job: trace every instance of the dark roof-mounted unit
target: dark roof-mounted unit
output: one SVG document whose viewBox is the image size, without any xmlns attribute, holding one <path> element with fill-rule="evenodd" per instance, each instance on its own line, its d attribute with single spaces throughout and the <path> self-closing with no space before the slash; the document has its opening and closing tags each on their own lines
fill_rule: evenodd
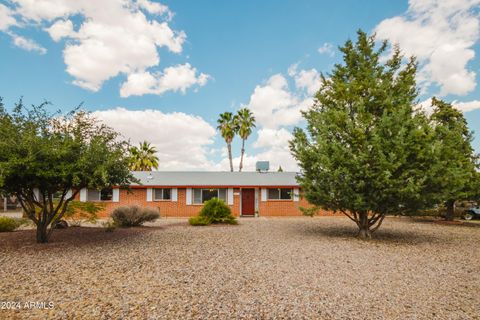
<svg viewBox="0 0 480 320">
<path fill-rule="evenodd" d="M 256 171 L 261 172 L 265 172 L 269 171 L 269 161 L 257 161 L 256 164 Z"/>
</svg>

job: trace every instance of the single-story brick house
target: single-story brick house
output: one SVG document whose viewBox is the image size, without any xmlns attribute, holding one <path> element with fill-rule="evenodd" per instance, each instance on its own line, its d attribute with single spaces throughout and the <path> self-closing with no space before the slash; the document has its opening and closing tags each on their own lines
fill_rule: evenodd
<svg viewBox="0 0 480 320">
<path fill-rule="evenodd" d="M 79 200 L 83 202 L 89 201 L 102 202 L 105 206 L 105 210 L 99 214 L 100 218 L 108 216 L 114 208 L 127 205 L 135 205 L 153 207 L 159 210 L 161 217 L 190 217 L 198 214 L 204 202 L 214 197 L 222 199 L 230 206 L 235 216 L 301 216 L 300 207 L 309 207 L 308 202 L 300 196 L 300 189 L 294 172 L 181 172 L 137 171 L 132 174 L 140 183 L 131 185 L 129 190 L 116 187 L 102 190 L 82 189 L 79 194 Z"/>
</svg>

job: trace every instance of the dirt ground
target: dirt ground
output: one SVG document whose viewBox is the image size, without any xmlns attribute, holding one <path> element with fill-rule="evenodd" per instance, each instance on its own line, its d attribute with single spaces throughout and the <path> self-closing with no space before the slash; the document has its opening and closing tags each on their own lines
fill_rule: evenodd
<svg viewBox="0 0 480 320">
<path fill-rule="evenodd" d="M 190 227 L 185 220 L 162 220 L 143 228 L 117 229 L 109 234 L 100 228 L 73 227 L 55 231 L 49 244 L 36 244 L 33 229 L 0 234 L 0 319 L 44 319 L 48 317 L 58 319 L 205 319 L 209 318 L 270 319 L 480 319 L 480 224 L 448 225 L 420 219 L 400 218 L 387 218 L 372 241 L 364 241 L 354 238 L 356 231 L 352 222 L 346 218 L 324 217 L 320 218 L 261 218 L 241 219 L 238 226 Z"/>
</svg>

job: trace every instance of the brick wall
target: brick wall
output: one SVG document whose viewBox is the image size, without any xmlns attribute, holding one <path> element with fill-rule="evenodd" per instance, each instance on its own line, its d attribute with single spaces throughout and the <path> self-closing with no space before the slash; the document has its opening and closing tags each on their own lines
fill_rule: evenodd
<svg viewBox="0 0 480 320">
<path fill-rule="evenodd" d="M 300 207 L 308 208 L 312 206 L 308 201 L 301 197 L 299 201 L 287 200 L 275 200 L 259 201 L 259 216 L 276 216 L 280 217 L 293 216 L 303 216 L 303 213 L 300 209 Z M 334 215 L 334 213 L 329 211 L 321 210 L 318 214 L 324 216 L 330 215 Z"/>
<path fill-rule="evenodd" d="M 143 207 L 151 207 L 159 209 L 161 217 L 189 217 L 197 215 L 200 211 L 203 205 L 194 204 L 190 205 L 186 205 L 186 188 L 177 188 L 177 201 L 166 200 L 162 201 L 147 201 L 147 189 L 141 188 L 129 190 L 120 189 L 119 202 L 100 202 L 106 207 L 103 211 L 99 213 L 99 217 L 103 218 L 108 217 L 115 208 L 122 206 L 137 205 Z M 276 200 L 258 201 L 259 216 L 302 216 L 303 214 L 299 208 L 302 207 L 308 207 L 311 205 L 302 197 L 299 201 L 287 200 Z M 234 188 L 234 204 L 229 206 L 236 217 L 240 215 L 241 190 L 238 188 Z M 334 213 L 323 211 L 320 215 L 331 215 Z"/>
</svg>

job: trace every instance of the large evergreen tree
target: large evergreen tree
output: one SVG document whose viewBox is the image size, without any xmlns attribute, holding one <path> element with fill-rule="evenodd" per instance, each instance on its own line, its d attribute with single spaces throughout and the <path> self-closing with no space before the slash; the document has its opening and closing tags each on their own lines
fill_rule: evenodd
<svg viewBox="0 0 480 320">
<path fill-rule="evenodd" d="M 377 48 L 374 36 L 370 36 L 359 30 L 356 43 L 349 40 L 340 49 L 343 54 L 343 64 L 337 64 L 328 77 L 322 76 L 321 88 L 316 95 L 316 103 L 303 114 L 307 122 L 306 131 L 296 128 L 290 147 L 301 168 L 300 182 L 307 200 L 316 206 L 343 213 L 357 224 L 360 238 L 370 238 L 372 233 L 379 228 L 386 215 L 422 208 L 429 199 L 425 174 L 435 160 L 432 143 L 433 134 L 426 117 L 421 113 L 413 111 L 417 95 L 415 79 L 416 63 L 414 57 L 404 64 L 399 48 L 395 47 L 392 55 L 384 64 L 380 60 L 388 45 L 385 41 Z"/>
<path fill-rule="evenodd" d="M 446 220 L 453 220 L 454 216 L 455 201 L 460 200 L 470 200 L 474 198 L 478 192 L 476 184 L 476 156 L 471 145 L 473 138 L 472 134 L 468 128 L 466 120 L 461 112 L 453 107 L 452 105 L 434 97 L 432 101 L 433 112 L 430 117 L 432 126 L 435 132 L 435 150 L 437 154 L 435 165 L 431 171 L 430 189 L 440 202 L 446 203 Z"/>
</svg>

